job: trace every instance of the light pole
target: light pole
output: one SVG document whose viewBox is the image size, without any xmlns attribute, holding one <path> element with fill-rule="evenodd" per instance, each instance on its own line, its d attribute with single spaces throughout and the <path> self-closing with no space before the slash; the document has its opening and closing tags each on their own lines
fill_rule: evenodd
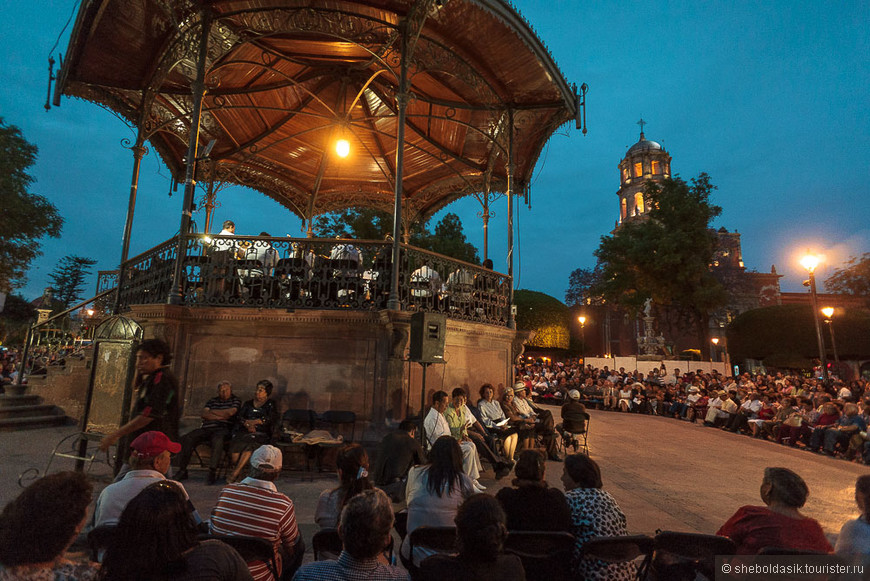
<svg viewBox="0 0 870 581">
<path fill-rule="evenodd" d="M 840 366 L 833 325 L 833 316 L 836 310 L 832 307 L 825 307 L 821 309 L 821 311 L 825 317 L 825 322 L 828 326 L 831 338 L 833 351 L 835 360 L 835 370 L 839 378 Z"/>
<path fill-rule="evenodd" d="M 808 272 L 809 276 L 808 283 L 810 288 L 811 300 L 811 305 L 816 333 L 820 364 L 822 369 L 822 375 L 823 379 L 826 384 L 829 378 L 827 368 L 827 364 L 823 336 L 821 331 L 817 301 L 817 292 L 814 272 L 821 260 L 819 256 L 813 254 L 808 251 L 806 255 L 801 260 L 801 264 Z"/>
<path fill-rule="evenodd" d="M 720 340 L 718 337 L 713 337 L 711 340 L 713 347 L 711 351 L 711 362 L 712 362 L 716 359 L 718 359 L 718 357 L 714 357 L 717 348 Z"/>
<path fill-rule="evenodd" d="M 577 317 L 581 327 L 581 358 L 585 361 L 585 329 L 586 317 L 581 315 L 582 316 Z"/>
</svg>

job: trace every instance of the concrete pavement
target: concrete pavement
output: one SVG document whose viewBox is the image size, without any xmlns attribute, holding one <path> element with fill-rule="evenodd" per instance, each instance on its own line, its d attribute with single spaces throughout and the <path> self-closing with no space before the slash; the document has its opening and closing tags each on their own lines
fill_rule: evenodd
<svg viewBox="0 0 870 581">
<path fill-rule="evenodd" d="M 854 499 L 854 484 L 857 477 L 869 471 L 865 466 L 834 459 L 672 419 L 592 410 L 589 435 L 590 454 L 601 466 L 605 489 L 615 497 L 628 518 L 630 533 L 654 534 L 657 529 L 713 533 L 743 504 L 761 504 L 758 491 L 765 466 L 781 466 L 793 469 L 807 481 L 811 494 L 803 513 L 819 520 L 830 536 L 835 536 L 843 523 L 857 514 Z M 44 471 L 52 449 L 65 436 L 76 432 L 76 428 L 57 427 L 0 433 L 0 506 L 16 497 L 20 490 L 17 482 L 19 474 L 29 467 Z M 335 474 L 285 471 L 277 483 L 278 488 L 294 500 L 299 524 L 308 546 L 314 530 L 314 512 L 320 491 L 337 485 Z M 203 517 L 209 516 L 221 487 L 205 485 L 206 470 L 193 468 L 184 485 Z M 550 484 L 561 489 L 562 464 L 549 461 L 547 479 Z M 501 487 L 510 485 L 511 476 L 499 481 L 493 481 L 491 471 L 487 471 L 481 481 L 493 495 Z M 109 472 L 107 465 L 95 464 L 92 471 L 97 478 L 97 492 L 107 484 Z M 72 460 L 57 459 L 53 463 L 51 471 L 73 468 Z"/>
</svg>

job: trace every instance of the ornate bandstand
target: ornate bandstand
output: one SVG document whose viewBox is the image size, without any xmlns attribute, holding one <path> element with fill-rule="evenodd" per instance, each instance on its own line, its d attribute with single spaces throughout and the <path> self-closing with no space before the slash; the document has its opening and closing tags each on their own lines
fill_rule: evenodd
<svg viewBox="0 0 870 581">
<path fill-rule="evenodd" d="M 147 336 L 165 337 L 176 353 L 175 371 L 184 390 L 185 412 L 195 416 L 220 379 L 230 379 L 243 398 L 258 379 L 269 377 L 292 407 L 353 410 L 375 431 L 389 418 L 419 412 L 421 370 L 407 362 L 410 315 L 420 311 L 443 313 L 448 318 L 444 364 L 431 368 L 427 386 L 447 387 L 507 382 L 517 340 L 511 312 L 513 269 L 513 204 L 528 197 L 531 176 L 544 145 L 557 128 L 570 121 L 582 129 L 584 87 L 570 86 L 528 23 L 507 2 L 455 0 L 344 1 L 340 0 L 83 0 L 56 83 L 55 105 L 64 95 L 86 99 L 116 112 L 134 128 L 132 179 L 119 269 L 101 278 L 102 290 L 115 287 L 114 308 L 141 323 Z M 508 249 L 505 274 L 409 246 L 411 227 L 462 196 L 475 196 L 482 204 L 485 227 L 492 198 L 506 196 Z M 150 146 L 185 188 L 178 235 L 139 255 L 129 256 L 140 163 Z M 307 239 L 215 235 L 211 221 L 217 193 L 226 184 L 244 185 L 277 201 L 307 224 Z M 312 238 L 316 216 L 351 207 L 369 207 L 393 214 L 392 239 L 367 241 Z M 198 208 L 205 211 L 204 232 L 193 231 L 191 217 Z M 202 205 L 194 201 L 198 186 L 205 192 Z"/>
</svg>

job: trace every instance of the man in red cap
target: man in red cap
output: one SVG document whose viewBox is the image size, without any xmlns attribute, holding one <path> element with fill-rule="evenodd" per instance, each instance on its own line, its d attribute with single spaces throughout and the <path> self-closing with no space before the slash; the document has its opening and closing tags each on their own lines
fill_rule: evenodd
<svg viewBox="0 0 870 581">
<path fill-rule="evenodd" d="M 147 431 L 135 438 L 130 445 L 130 458 L 131 470 L 120 480 L 106 487 L 98 497 L 94 512 L 94 526 L 117 523 L 127 503 L 146 487 L 157 481 L 166 480 L 165 475 L 170 466 L 171 455 L 180 452 L 181 445 L 172 441 L 161 431 Z M 197 524 L 202 522 L 188 498 L 189 507 Z M 182 485 L 174 481 L 168 481 L 180 488 L 186 497 L 188 496 Z"/>
</svg>

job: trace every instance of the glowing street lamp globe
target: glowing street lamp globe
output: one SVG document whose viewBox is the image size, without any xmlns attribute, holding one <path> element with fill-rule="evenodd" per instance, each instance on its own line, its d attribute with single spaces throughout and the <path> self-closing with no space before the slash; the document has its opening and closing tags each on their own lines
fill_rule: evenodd
<svg viewBox="0 0 870 581">
<path fill-rule="evenodd" d="M 808 252 L 806 255 L 801 258 L 800 263 L 808 272 L 813 273 L 821 261 L 820 257 L 814 254 Z"/>
<path fill-rule="evenodd" d="M 821 309 L 822 314 L 828 319 L 831 319 L 835 311 L 836 310 L 832 307 L 825 307 Z"/>
</svg>

